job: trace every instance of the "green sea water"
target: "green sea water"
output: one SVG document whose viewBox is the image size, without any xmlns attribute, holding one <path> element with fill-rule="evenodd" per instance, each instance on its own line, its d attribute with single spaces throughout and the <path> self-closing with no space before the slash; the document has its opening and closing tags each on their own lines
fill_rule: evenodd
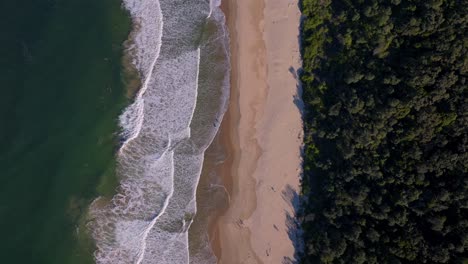
<svg viewBox="0 0 468 264">
<path fill-rule="evenodd" d="M 127 104 L 122 65 L 123 44 L 130 30 L 130 19 L 118 0 L 1 0 L 0 5 L 0 190 L 0 263 L 16 264 L 93 263 L 92 253 L 93 247 L 92 242 L 84 236 L 85 215 L 89 204 L 99 193 L 112 192 L 113 185 L 118 126 L 117 121 L 119 115 Z"/>
</svg>

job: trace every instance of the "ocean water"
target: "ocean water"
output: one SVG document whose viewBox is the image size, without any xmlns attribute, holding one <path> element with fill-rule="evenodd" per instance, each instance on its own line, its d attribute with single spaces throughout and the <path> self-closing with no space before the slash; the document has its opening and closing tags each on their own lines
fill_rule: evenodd
<svg viewBox="0 0 468 264">
<path fill-rule="evenodd" d="M 134 29 L 128 51 L 141 78 L 141 86 L 133 102 L 120 116 L 123 142 L 117 154 L 117 167 L 116 172 L 119 183 L 116 194 L 111 197 L 98 197 L 90 207 L 87 225 L 97 246 L 94 256 L 97 263 L 211 263 L 216 260 L 212 257 L 198 260 L 189 247 L 189 229 L 197 211 L 196 194 L 205 152 L 216 134 L 227 106 L 229 91 L 229 60 L 228 39 L 224 17 L 217 1 L 201 0 L 124 0 L 124 6 L 130 13 L 134 22 Z"/>
<path fill-rule="evenodd" d="M 115 164 L 115 154 L 118 148 L 118 117 L 130 102 L 125 96 L 126 92 L 122 65 L 123 45 L 131 29 L 131 21 L 120 0 L 16 0 L 12 1 L 0 1 L 0 169 L 0 229 L 2 237 L 0 241 L 0 263 L 23 264 L 81 264 L 94 263 L 94 243 L 84 236 L 86 214 L 89 204 L 100 194 L 112 193 Z"/>
</svg>

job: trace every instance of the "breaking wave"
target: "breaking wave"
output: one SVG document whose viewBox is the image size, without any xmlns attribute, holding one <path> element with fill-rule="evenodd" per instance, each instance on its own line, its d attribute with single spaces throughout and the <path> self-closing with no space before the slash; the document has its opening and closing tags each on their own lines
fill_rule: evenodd
<svg viewBox="0 0 468 264">
<path fill-rule="evenodd" d="M 136 25 L 132 45 L 129 50 L 143 83 L 133 102 L 119 118 L 124 141 L 117 155 L 117 173 L 119 185 L 116 195 L 110 199 L 97 198 L 90 207 L 90 220 L 88 225 L 96 244 L 95 258 L 97 263 L 107 264 L 132 263 L 189 263 L 188 230 L 196 212 L 196 189 L 199 179 L 205 151 L 214 138 L 226 109 L 229 92 L 229 60 L 228 39 L 224 17 L 219 8 L 219 1 L 197 0 L 124 0 L 124 5 L 129 11 Z"/>
</svg>

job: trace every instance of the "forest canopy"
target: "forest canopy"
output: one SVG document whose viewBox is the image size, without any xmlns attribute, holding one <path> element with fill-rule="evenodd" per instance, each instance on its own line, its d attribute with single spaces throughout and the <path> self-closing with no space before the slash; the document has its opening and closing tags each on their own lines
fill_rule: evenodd
<svg viewBox="0 0 468 264">
<path fill-rule="evenodd" d="M 468 263 L 468 92 L 467 85 L 468 63 L 467 48 L 468 0 L 303 0 L 301 4 L 303 19 L 301 30 L 303 66 L 301 78 L 303 86 L 303 98 L 306 108 L 305 121 L 304 174 L 302 185 L 303 205 L 301 216 L 305 242 L 303 263 Z"/>
</svg>

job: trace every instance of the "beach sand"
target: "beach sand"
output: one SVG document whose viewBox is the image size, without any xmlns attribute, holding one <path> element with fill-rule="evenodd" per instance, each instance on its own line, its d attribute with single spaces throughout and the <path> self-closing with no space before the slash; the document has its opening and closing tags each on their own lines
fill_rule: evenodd
<svg viewBox="0 0 468 264">
<path fill-rule="evenodd" d="M 230 196 L 229 207 L 214 218 L 210 227 L 210 236 L 213 250 L 220 263 L 287 263 L 294 258 L 294 204 L 299 190 L 301 167 L 302 125 L 296 72 L 300 66 L 300 60 L 298 40 L 300 13 L 296 0 L 223 0 L 223 10 L 226 14 L 231 38 L 231 91 L 230 106 L 224 118 L 220 132 L 221 141 L 226 150 L 227 156 L 220 169 L 222 180 Z"/>
</svg>

